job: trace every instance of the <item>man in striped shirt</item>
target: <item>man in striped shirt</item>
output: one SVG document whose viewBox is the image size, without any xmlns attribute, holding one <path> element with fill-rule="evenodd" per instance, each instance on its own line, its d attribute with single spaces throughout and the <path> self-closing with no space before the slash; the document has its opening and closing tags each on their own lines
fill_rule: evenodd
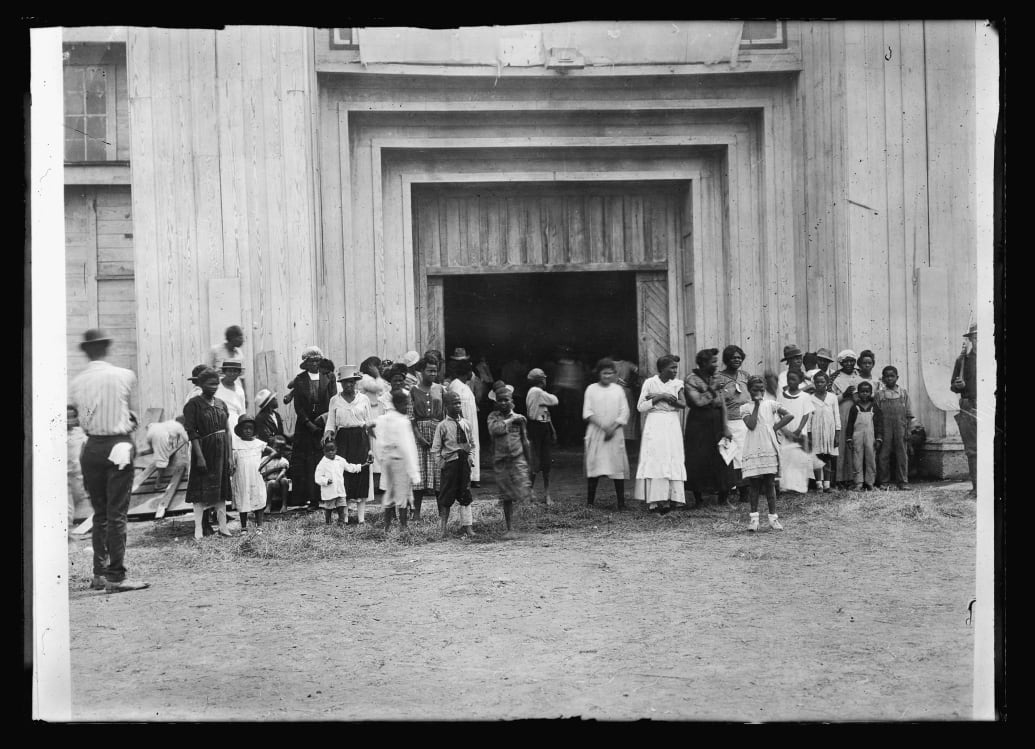
<svg viewBox="0 0 1035 749">
<path fill-rule="evenodd" d="M 80 460 L 84 481 L 93 509 L 92 541 L 94 554 L 93 578 L 90 588 L 111 593 L 137 590 L 149 587 L 148 583 L 127 580 L 124 562 L 127 531 L 126 526 L 133 479 L 135 450 L 131 435 L 138 420 L 133 410 L 133 389 L 137 379 L 132 371 L 114 366 L 105 361 L 111 342 L 99 329 L 87 330 L 80 347 L 91 361 L 85 369 L 70 385 L 70 400 L 78 411 L 80 424 L 87 436 Z"/>
</svg>

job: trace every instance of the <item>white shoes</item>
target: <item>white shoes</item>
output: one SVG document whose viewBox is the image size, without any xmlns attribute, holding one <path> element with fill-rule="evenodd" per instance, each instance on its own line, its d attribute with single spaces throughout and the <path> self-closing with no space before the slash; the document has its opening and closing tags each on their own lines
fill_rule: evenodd
<svg viewBox="0 0 1035 749">
<path fill-rule="evenodd" d="M 759 526 L 759 512 L 753 512 L 749 514 L 749 520 L 748 531 L 754 532 L 758 530 Z"/>
<path fill-rule="evenodd" d="M 769 514 L 768 519 L 771 530 L 783 530 L 783 527 L 780 523 L 776 514 Z"/>
</svg>

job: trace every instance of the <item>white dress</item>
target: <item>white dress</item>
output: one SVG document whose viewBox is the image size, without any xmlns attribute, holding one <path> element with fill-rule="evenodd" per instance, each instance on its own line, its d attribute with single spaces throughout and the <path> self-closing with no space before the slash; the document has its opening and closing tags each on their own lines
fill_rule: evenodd
<svg viewBox="0 0 1035 749">
<path fill-rule="evenodd" d="M 805 452 L 799 444 L 785 439 L 780 436 L 780 470 L 779 477 L 781 490 L 803 493 L 807 492 L 809 479 L 813 476 L 816 459 Z M 802 391 L 795 396 L 789 396 L 781 389 L 778 400 L 779 404 L 795 418 L 784 428 L 790 431 L 796 431 L 807 414 L 810 420 L 813 409 L 811 395 Z"/>
<path fill-rule="evenodd" d="M 239 380 L 235 380 L 234 386 L 234 390 L 228 389 L 221 380 L 215 397 L 220 399 L 226 404 L 228 411 L 228 422 L 227 429 L 232 431 L 236 425 L 240 417 L 246 413 L 246 402 L 243 387 Z"/>
<path fill-rule="evenodd" d="M 266 444 L 260 439 L 244 440 L 232 433 L 232 446 L 236 462 L 236 469 L 231 476 L 231 482 L 235 508 L 240 512 L 249 512 L 265 509 L 267 502 L 266 484 L 261 474 L 259 467 Z"/>
<path fill-rule="evenodd" d="M 681 378 L 674 378 L 664 384 L 656 374 L 644 382 L 636 410 L 646 414 L 642 436 L 634 493 L 634 498 L 653 503 L 669 501 L 685 505 L 684 484 L 686 477 L 682 432 L 678 409 L 666 403 L 651 404 L 650 397 L 656 393 L 667 393 L 677 396 L 684 386 Z"/>
<path fill-rule="evenodd" d="M 585 460 L 586 474 L 589 478 L 603 476 L 613 479 L 625 479 L 630 471 L 625 445 L 624 431 L 620 428 L 608 441 L 603 429 L 592 422 L 587 420 L 585 437 Z M 616 423 L 622 427 L 628 423 L 630 414 L 625 389 L 615 383 L 605 387 L 596 382 L 586 388 L 583 404 L 583 419 L 588 420 L 593 415 L 606 424 Z"/>
<path fill-rule="evenodd" d="M 450 383 L 447 389 L 460 395 L 461 401 L 462 416 L 467 422 L 470 427 L 472 446 L 472 454 L 473 462 L 470 480 L 474 482 L 480 482 L 480 439 L 478 422 L 477 401 L 473 392 L 467 384 L 458 379 L 454 378 Z"/>
<path fill-rule="evenodd" d="M 358 391 L 364 395 L 369 400 L 369 420 L 373 422 L 386 412 L 382 396 L 390 392 L 390 384 L 382 378 L 374 378 L 364 373 L 358 384 Z M 382 473 L 378 456 L 379 452 L 376 448 L 376 437 L 371 437 L 370 441 L 373 460 L 371 467 L 371 482 L 374 474 Z"/>
<path fill-rule="evenodd" d="M 811 453 L 818 455 L 838 456 L 838 445 L 834 438 L 841 427 L 838 399 L 833 393 L 827 392 L 824 399 L 820 399 L 814 394 L 810 395 L 813 408 L 813 413 L 807 428 L 812 438 Z"/>
</svg>

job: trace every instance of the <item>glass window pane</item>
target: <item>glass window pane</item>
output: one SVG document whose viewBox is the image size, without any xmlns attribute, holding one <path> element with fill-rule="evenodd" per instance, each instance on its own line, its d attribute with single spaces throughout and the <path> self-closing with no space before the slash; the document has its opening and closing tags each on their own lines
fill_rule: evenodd
<svg viewBox="0 0 1035 749">
<path fill-rule="evenodd" d="M 769 21 L 745 21 L 743 27 L 742 38 L 745 40 L 774 40 L 777 36 L 777 27 L 778 21 L 771 20 Z"/>
<path fill-rule="evenodd" d="M 84 107 L 82 93 L 77 91 L 70 92 L 66 90 L 64 98 L 64 114 L 71 115 L 82 114 Z"/>
<path fill-rule="evenodd" d="M 66 92 L 77 92 L 81 93 L 83 89 L 84 73 L 82 67 L 76 67 L 70 66 L 64 68 L 64 79 L 65 83 L 64 87 Z"/>
<path fill-rule="evenodd" d="M 101 68 L 87 68 L 85 84 L 88 92 L 98 93 L 103 95 L 106 86 L 105 81 L 105 71 Z"/>
<path fill-rule="evenodd" d="M 106 139 L 106 117 L 86 117 L 86 133 L 90 138 L 102 140 Z"/>
<path fill-rule="evenodd" d="M 65 139 L 65 161 L 69 162 L 80 161 L 84 160 L 84 146 L 83 139 L 81 137 L 74 139 Z"/>
<path fill-rule="evenodd" d="M 88 91 L 86 97 L 86 112 L 89 114 L 102 114 L 106 113 L 106 101 L 103 92 L 99 94 L 93 91 Z"/>
<path fill-rule="evenodd" d="M 104 161 L 107 157 L 106 146 L 102 141 L 95 139 L 88 139 L 86 143 L 86 160 L 91 161 Z"/>
<path fill-rule="evenodd" d="M 83 117 L 65 117 L 66 137 L 71 137 L 76 136 L 81 138 L 83 133 L 85 133 L 85 122 Z"/>
</svg>

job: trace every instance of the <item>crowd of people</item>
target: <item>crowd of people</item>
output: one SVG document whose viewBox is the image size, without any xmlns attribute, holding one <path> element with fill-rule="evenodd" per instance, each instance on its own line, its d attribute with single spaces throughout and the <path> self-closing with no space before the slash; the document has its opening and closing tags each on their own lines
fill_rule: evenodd
<svg viewBox="0 0 1035 749">
<path fill-rule="evenodd" d="M 385 530 L 420 519 L 424 497 L 435 496 L 443 537 L 447 534 L 452 506 L 459 506 L 461 535 L 473 537 L 472 490 L 480 488 L 482 443 L 487 440 L 507 534 L 515 532 L 514 505 L 534 500 L 533 481 L 542 474 L 545 503 L 550 504 L 550 467 L 558 433 L 554 422 L 576 403 L 581 415 L 587 505 L 594 505 L 601 477 L 613 481 L 617 511 L 626 510 L 626 479 L 633 479 L 633 496 L 658 516 L 713 495 L 718 503 L 730 503 L 733 492 L 750 503 L 748 531 L 759 529 L 759 500 L 765 498 L 770 529 L 781 530 L 776 491 L 903 489 L 909 480 L 909 446 L 922 433 L 895 365 L 888 364 L 875 377 L 876 359 L 872 351 L 841 350 L 835 358 L 826 347 L 806 355 L 796 344 L 784 346 L 781 371 L 751 375 L 742 370 L 747 354 L 737 345 L 697 351 L 692 371 L 680 377 L 680 356 L 665 354 L 655 362 L 657 374 L 640 381 L 635 362 L 603 358 L 591 369 L 593 382 L 583 389 L 575 386 L 585 374 L 566 351 L 550 369 L 504 365 L 497 379 L 485 358 L 476 362 L 460 347 L 447 360 L 440 351 L 408 351 L 396 362 L 375 357 L 337 367 L 315 345 L 300 352 L 299 371 L 282 395 L 264 388 L 254 394 L 249 415 L 241 328 L 235 325 L 188 378 L 194 386 L 177 418 L 147 428 L 159 475 L 177 462 L 190 463 L 185 500 L 193 506 L 196 539 L 215 533 L 230 536 L 225 507 L 232 501 L 245 532 L 250 518 L 260 534 L 265 512 L 300 507 L 323 512 L 326 523 L 366 525 L 366 502 L 380 499 Z M 134 374 L 104 361 L 111 339 L 92 329 L 80 344 L 91 363 L 70 385 L 69 424 L 77 419 L 85 435 L 79 463 L 93 510 L 94 588 L 116 593 L 148 586 L 125 578 L 125 521 L 133 478 Z M 976 376 L 976 326 L 972 326 L 952 378 L 952 389 L 961 394 L 961 430 L 969 458 L 975 454 Z M 293 407 L 296 425 L 289 435 L 278 405 Z M 635 474 L 631 470 L 627 443 L 639 443 Z M 971 477 L 976 490 L 976 462 L 971 460 Z"/>
</svg>

